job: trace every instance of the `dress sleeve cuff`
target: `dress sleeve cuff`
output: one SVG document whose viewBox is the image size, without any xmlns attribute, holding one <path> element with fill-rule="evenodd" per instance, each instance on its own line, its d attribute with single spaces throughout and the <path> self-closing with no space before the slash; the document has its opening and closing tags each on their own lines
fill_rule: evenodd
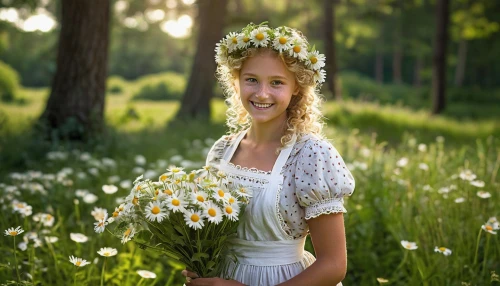
<svg viewBox="0 0 500 286">
<path fill-rule="evenodd" d="M 329 199 L 317 202 L 305 208 L 305 218 L 306 220 L 314 218 L 324 214 L 343 213 L 347 212 L 343 205 L 343 199 L 334 198 L 336 199 Z"/>
</svg>

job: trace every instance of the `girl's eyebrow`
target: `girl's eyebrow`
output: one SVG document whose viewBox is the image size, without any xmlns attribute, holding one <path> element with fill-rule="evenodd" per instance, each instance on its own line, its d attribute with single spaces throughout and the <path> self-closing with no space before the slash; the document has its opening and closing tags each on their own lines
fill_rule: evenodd
<svg viewBox="0 0 500 286">
<path fill-rule="evenodd" d="M 269 78 L 275 78 L 285 80 L 287 80 L 287 78 L 281 75 L 271 75 L 273 76 L 269 76 Z M 255 74 L 251 73 L 245 73 L 241 75 L 246 76 L 258 77 Z"/>
</svg>

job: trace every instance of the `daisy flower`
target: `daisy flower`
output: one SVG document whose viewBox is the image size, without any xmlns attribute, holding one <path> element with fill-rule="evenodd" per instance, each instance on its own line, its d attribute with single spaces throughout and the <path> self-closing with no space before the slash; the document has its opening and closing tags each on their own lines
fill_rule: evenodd
<svg viewBox="0 0 500 286">
<path fill-rule="evenodd" d="M 179 167 L 172 167 L 169 169 L 167 169 L 167 173 L 166 174 L 167 176 L 171 176 L 178 177 L 186 174 L 185 171 L 182 170 L 185 168 Z"/>
<path fill-rule="evenodd" d="M 418 150 L 421 152 L 425 152 L 427 151 L 427 147 L 426 144 L 422 144 L 424 143 L 418 145 Z"/>
<path fill-rule="evenodd" d="M 415 242 L 411 242 L 404 240 L 402 240 L 401 243 L 404 248 L 410 250 L 416 250 L 418 247 L 416 243 Z"/>
<path fill-rule="evenodd" d="M 123 233 L 121 243 L 124 244 L 129 241 L 133 238 L 136 232 L 136 230 L 133 225 L 134 224 L 129 224 L 129 226 L 125 232 Z"/>
<path fill-rule="evenodd" d="M 235 32 L 230 32 L 226 37 L 226 45 L 228 49 L 229 54 L 230 53 L 238 48 L 238 34 Z"/>
<path fill-rule="evenodd" d="M 184 211 L 188 203 L 183 196 L 177 196 L 174 192 L 165 202 L 165 203 L 168 209 L 174 212 L 174 213 L 180 211 Z"/>
<path fill-rule="evenodd" d="M 254 47 L 267 47 L 269 41 L 269 37 L 268 32 L 269 28 L 267 27 L 258 27 L 251 32 L 250 37 L 251 42 L 256 46 Z"/>
<path fill-rule="evenodd" d="M 107 210 L 103 208 L 95 207 L 94 206 L 94 210 L 91 213 L 91 214 L 94 218 L 94 219 L 98 221 L 103 219 L 106 214 L 107 214 Z"/>
<path fill-rule="evenodd" d="M 483 188 L 485 186 L 485 182 L 484 181 L 480 181 L 476 180 L 475 181 L 471 181 L 470 184 L 474 186 L 479 188 Z"/>
<path fill-rule="evenodd" d="M 237 38 L 238 42 L 237 47 L 239 49 L 245 49 L 249 47 L 251 43 L 251 39 L 250 36 L 243 33 L 240 33 Z"/>
<path fill-rule="evenodd" d="M 227 192 L 222 188 L 217 188 L 214 194 L 214 198 L 218 201 L 220 201 L 227 202 L 230 196 L 231 196 L 229 192 Z"/>
<path fill-rule="evenodd" d="M 83 234 L 79 233 L 70 233 L 70 239 L 78 243 L 84 243 L 88 241 L 88 237 Z"/>
<path fill-rule="evenodd" d="M 202 191 L 197 191 L 199 192 L 194 193 L 196 192 L 191 193 L 192 201 L 196 204 L 200 205 L 206 202 L 208 197 L 208 195 L 206 192 Z"/>
<path fill-rule="evenodd" d="M 222 221 L 223 217 L 222 212 L 218 205 L 217 205 L 211 201 L 208 201 L 205 205 L 203 212 L 203 214 L 207 219 L 209 222 L 213 223 L 218 224 Z"/>
<path fill-rule="evenodd" d="M 399 167 L 405 167 L 408 163 L 409 160 L 407 159 L 409 158 L 403 157 L 397 161 L 396 165 Z"/>
<path fill-rule="evenodd" d="M 146 270 L 138 270 L 137 273 L 143 278 L 150 279 L 154 279 L 158 276 L 154 273 Z"/>
<path fill-rule="evenodd" d="M 443 247 L 438 247 L 436 246 L 434 250 L 436 252 L 442 253 L 443 255 L 448 256 L 452 254 L 452 251 L 450 249 Z"/>
<path fill-rule="evenodd" d="M 82 267 L 89 264 L 91 263 L 81 258 L 78 258 L 73 256 L 69 256 L 69 261 L 74 264 L 74 265 L 78 267 Z"/>
<path fill-rule="evenodd" d="M 200 211 L 189 210 L 189 209 L 184 212 L 184 219 L 187 225 L 192 228 L 195 229 L 201 229 L 204 225 L 203 219 Z"/>
<path fill-rule="evenodd" d="M 117 192 L 118 191 L 118 187 L 117 187 L 113 185 L 103 185 L 102 188 L 103 192 L 107 194 L 113 194 Z"/>
<path fill-rule="evenodd" d="M 151 221 L 155 221 L 160 222 L 168 215 L 167 211 L 160 203 L 156 202 L 151 202 L 145 207 L 146 218 L 150 220 Z"/>
<path fill-rule="evenodd" d="M 228 203 L 232 205 L 234 204 L 238 204 L 239 202 L 236 198 L 231 195 L 229 195 L 228 199 Z"/>
<path fill-rule="evenodd" d="M 6 230 L 5 231 L 5 236 L 16 236 L 24 232 L 24 230 L 19 226 L 14 229 L 13 227 Z"/>
<path fill-rule="evenodd" d="M 420 169 L 425 171 L 429 170 L 429 168 L 427 164 L 425 163 L 420 163 L 419 166 Z"/>
<path fill-rule="evenodd" d="M 325 82 L 326 74 L 325 70 L 321 69 L 320 70 L 314 71 L 314 81 L 317 82 L 321 83 Z"/>
<path fill-rule="evenodd" d="M 292 48 L 291 41 L 290 37 L 277 31 L 276 35 L 273 41 L 273 48 L 281 53 L 288 50 Z"/>
<path fill-rule="evenodd" d="M 105 228 L 105 227 L 108 223 L 107 224 L 108 213 L 106 212 L 103 218 L 104 219 L 99 220 L 99 221 L 94 223 L 95 226 L 94 229 L 97 233 L 101 233 L 104 232 Z"/>
<path fill-rule="evenodd" d="M 453 201 L 456 203 L 461 203 L 465 202 L 465 198 L 461 197 L 457 198 Z"/>
<path fill-rule="evenodd" d="M 491 197 L 491 194 L 489 192 L 483 191 L 479 191 L 478 193 L 477 191 L 477 196 L 481 198 L 486 199 Z"/>
<path fill-rule="evenodd" d="M 105 248 L 102 248 L 98 251 L 96 252 L 102 256 L 107 257 L 115 256 L 118 252 L 117 253 L 117 249 L 108 247 L 103 247 Z"/>
<path fill-rule="evenodd" d="M 307 60 L 306 62 L 307 66 L 314 70 L 318 70 L 323 67 L 325 66 L 325 60 L 326 60 L 324 55 L 319 53 L 318 51 L 312 51 L 308 53 Z"/>
<path fill-rule="evenodd" d="M 484 225 L 481 226 L 481 227 L 483 230 L 488 232 L 492 234 L 497 234 L 497 233 L 492 225 L 488 224 Z"/>
<path fill-rule="evenodd" d="M 231 204 L 226 204 L 223 208 L 223 212 L 226 217 L 233 221 L 237 221 L 238 219 L 239 212 L 240 210 L 238 205 L 237 204 L 229 205 Z"/>
<path fill-rule="evenodd" d="M 240 197 L 251 197 L 252 195 L 252 191 L 249 189 L 242 186 L 240 186 L 237 190 L 237 195 Z"/>
<path fill-rule="evenodd" d="M 302 61 L 306 61 L 308 58 L 307 46 L 305 45 L 303 41 L 299 39 L 295 39 L 295 41 L 293 41 L 292 47 L 289 51 L 289 56 L 297 58 Z"/>
<path fill-rule="evenodd" d="M 465 169 L 467 170 L 462 171 L 459 176 L 462 180 L 472 181 L 477 177 L 471 170 Z"/>
<path fill-rule="evenodd" d="M 227 61 L 228 53 L 228 49 L 225 43 L 224 39 L 222 39 L 221 42 L 220 42 L 216 44 L 215 53 L 216 51 L 215 59 L 216 63 L 221 64 L 222 64 Z"/>
</svg>

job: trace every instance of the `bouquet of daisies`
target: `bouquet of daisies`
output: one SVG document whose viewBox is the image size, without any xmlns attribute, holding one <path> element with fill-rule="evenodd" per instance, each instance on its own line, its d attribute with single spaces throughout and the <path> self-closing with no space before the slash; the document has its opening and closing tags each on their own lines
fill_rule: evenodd
<svg viewBox="0 0 500 286">
<path fill-rule="evenodd" d="M 240 215 L 249 201 L 250 195 L 245 188 L 232 185 L 223 172 L 214 172 L 208 167 L 187 173 L 182 168 L 172 167 L 159 177 L 158 181 L 145 179 L 141 176 L 134 181 L 132 190 L 123 203 L 116 207 L 111 217 L 105 216 L 95 224 L 95 230 L 99 233 L 104 231 L 107 225 L 114 222 L 116 226 L 110 232 L 121 239 L 122 244 L 132 240 L 144 248 L 150 248 L 158 251 L 186 265 L 188 269 L 197 273 L 201 277 L 217 277 L 224 273 L 224 260 L 227 256 L 227 240 L 235 235 Z"/>
</svg>

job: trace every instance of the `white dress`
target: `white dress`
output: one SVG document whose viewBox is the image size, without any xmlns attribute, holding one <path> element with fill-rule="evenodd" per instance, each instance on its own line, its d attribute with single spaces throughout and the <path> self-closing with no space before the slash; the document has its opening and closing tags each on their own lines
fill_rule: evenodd
<svg viewBox="0 0 500 286">
<path fill-rule="evenodd" d="M 236 239 L 231 240 L 231 248 L 237 256 L 237 262 L 229 262 L 228 273 L 232 278 L 246 285 L 255 286 L 277 285 L 292 278 L 301 272 L 315 261 L 315 257 L 304 249 L 308 228 L 306 220 L 324 214 L 346 212 L 343 206 L 343 197 L 351 195 L 354 189 L 354 179 L 335 148 L 327 141 L 311 135 L 301 136 L 297 141 L 281 151 L 271 172 L 267 172 L 253 168 L 249 169 L 234 165 L 230 161 L 246 131 L 232 136 L 224 136 L 215 143 L 207 157 L 207 164 L 226 173 L 230 181 L 252 190 L 253 196 L 243 215 L 239 225 Z"/>
</svg>

